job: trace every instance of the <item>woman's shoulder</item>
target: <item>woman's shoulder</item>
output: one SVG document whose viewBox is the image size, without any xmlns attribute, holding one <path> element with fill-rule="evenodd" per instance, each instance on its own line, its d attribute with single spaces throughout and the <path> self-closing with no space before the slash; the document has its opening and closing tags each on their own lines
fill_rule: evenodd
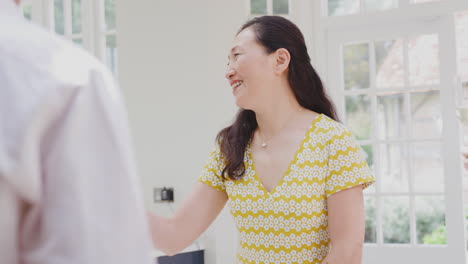
<svg viewBox="0 0 468 264">
<path fill-rule="evenodd" d="M 344 134 L 348 134 L 351 133 L 349 128 L 340 122 L 333 119 L 324 114 L 320 114 L 318 122 L 316 123 L 316 127 L 315 131 L 317 134 L 326 135 L 328 139 L 332 138 L 336 136 L 340 136 Z"/>
</svg>

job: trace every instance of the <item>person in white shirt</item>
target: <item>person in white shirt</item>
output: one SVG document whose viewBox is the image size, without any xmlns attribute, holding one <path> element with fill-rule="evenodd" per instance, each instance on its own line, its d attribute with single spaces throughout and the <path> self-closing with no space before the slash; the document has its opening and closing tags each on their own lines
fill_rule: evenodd
<svg viewBox="0 0 468 264">
<path fill-rule="evenodd" d="M 151 264 L 152 246 L 141 193 L 135 170 L 126 116 L 121 96 L 112 76 L 106 68 L 89 54 L 24 19 L 18 4 L 13 0 L 0 0 L 0 264 L 63 264 Z"/>
</svg>

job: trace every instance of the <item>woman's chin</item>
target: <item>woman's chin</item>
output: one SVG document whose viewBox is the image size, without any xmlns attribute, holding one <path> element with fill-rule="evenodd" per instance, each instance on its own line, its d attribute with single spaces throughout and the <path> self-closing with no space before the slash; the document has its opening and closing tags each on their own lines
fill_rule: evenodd
<svg viewBox="0 0 468 264">
<path fill-rule="evenodd" d="M 245 102 L 245 100 L 242 100 L 242 98 L 235 97 L 234 99 L 235 101 L 235 105 L 236 103 L 237 107 L 247 110 L 251 110 L 251 105 Z"/>
</svg>

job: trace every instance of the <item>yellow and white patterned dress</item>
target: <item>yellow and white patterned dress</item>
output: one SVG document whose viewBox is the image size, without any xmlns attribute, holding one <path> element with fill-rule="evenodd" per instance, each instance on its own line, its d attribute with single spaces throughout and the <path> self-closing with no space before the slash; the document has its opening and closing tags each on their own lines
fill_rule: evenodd
<svg viewBox="0 0 468 264">
<path fill-rule="evenodd" d="M 320 263 L 328 253 L 329 247 L 329 234 L 327 230 L 327 197 L 337 192 L 354 186 L 361 185 L 365 188 L 374 182 L 374 177 L 367 164 L 362 151 L 355 141 L 351 132 L 341 124 L 321 113 L 312 123 L 285 174 L 277 186 L 270 192 L 266 191 L 255 172 L 255 167 L 252 159 L 250 143 L 246 148 L 244 160 L 246 170 L 243 179 L 236 181 L 222 179 L 221 172 L 224 167 L 223 158 L 217 144 L 203 170 L 199 180 L 218 190 L 226 192 L 229 198 L 230 210 L 239 233 L 240 243 L 237 255 L 237 263 L 296 263 L 311 264 Z"/>
</svg>

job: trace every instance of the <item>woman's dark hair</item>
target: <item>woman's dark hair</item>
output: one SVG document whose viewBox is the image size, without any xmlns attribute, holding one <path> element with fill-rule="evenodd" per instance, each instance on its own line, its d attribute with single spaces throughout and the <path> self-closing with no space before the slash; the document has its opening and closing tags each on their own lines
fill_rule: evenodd
<svg viewBox="0 0 468 264">
<path fill-rule="evenodd" d="M 320 78 L 312 66 L 303 35 L 297 26 L 287 19 L 277 16 L 263 16 L 251 19 L 244 24 L 237 33 L 238 34 L 245 29 L 250 28 L 254 31 L 256 37 L 256 41 L 265 48 L 267 53 L 270 54 L 281 48 L 287 49 L 291 56 L 288 72 L 288 82 L 298 103 L 303 107 L 318 113 L 322 113 L 335 120 L 338 121 L 335 107 L 326 94 Z M 221 130 L 218 134 L 216 139 L 220 145 L 221 153 L 225 162 L 225 167 L 222 172 L 222 177 L 226 179 L 225 173 L 232 180 L 238 180 L 242 178 L 245 173 L 244 158 L 245 150 L 254 132 L 258 125 L 255 114 L 252 110 L 240 109 L 233 124 Z"/>
</svg>

